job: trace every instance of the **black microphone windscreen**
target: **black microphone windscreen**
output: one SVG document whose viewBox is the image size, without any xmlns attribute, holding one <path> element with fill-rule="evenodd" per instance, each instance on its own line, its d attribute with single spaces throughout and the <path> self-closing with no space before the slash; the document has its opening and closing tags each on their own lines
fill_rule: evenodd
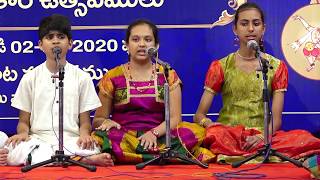
<svg viewBox="0 0 320 180">
<path fill-rule="evenodd" d="M 54 47 L 52 50 L 54 54 L 60 54 L 62 50 L 60 47 Z"/>
<path fill-rule="evenodd" d="M 146 54 L 147 52 L 148 56 L 152 57 L 156 56 L 156 55 L 158 51 L 155 47 L 150 47 L 146 49 Z"/>
<path fill-rule="evenodd" d="M 249 49 L 258 50 L 259 50 L 260 47 L 259 47 L 258 43 L 254 40 L 250 40 L 247 42 L 247 46 Z"/>
</svg>

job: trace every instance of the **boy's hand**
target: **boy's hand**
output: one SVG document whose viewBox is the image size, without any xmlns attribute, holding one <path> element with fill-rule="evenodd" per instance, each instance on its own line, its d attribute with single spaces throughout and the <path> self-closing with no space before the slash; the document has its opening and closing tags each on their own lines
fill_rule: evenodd
<svg viewBox="0 0 320 180">
<path fill-rule="evenodd" d="M 78 139 L 77 144 L 81 149 L 85 149 L 92 150 L 94 149 L 95 142 L 96 143 L 94 139 L 89 135 L 80 135 L 79 139 Z"/>
<path fill-rule="evenodd" d="M 7 161 L 8 151 L 9 153 L 8 149 L 4 148 L 1 148 L 0 151 L 0 166 L 4 166 L 7 165 Z"/>
<path fill-rule="evenodd" d="M 22 134 L 17 134 L 7 139 L 7 142 L 6 140 L 5 145 L 10 145 L 10 143 L 12 143 L 12 147 L 14 147 L 20 143 L 22 141 L 26 141 L 30 140 L 30 138 L 28 134 L 26 133 L 20 133 Z"/>
</svg>

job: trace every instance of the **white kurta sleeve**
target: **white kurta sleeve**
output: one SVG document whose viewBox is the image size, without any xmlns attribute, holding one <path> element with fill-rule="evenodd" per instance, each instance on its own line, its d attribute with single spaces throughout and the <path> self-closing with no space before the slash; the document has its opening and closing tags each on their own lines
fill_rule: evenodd
<svg viewBox="0 0 320 180">
<path fill-rule="evenodd" d="M 101 103 L 95 90 L 94 85 L 89 75 L 89 74 L 86 73 L 85 77 L 81 84 L 80 91 L 80 95 L 79 100 L 80 104 L 79 105 L 80 109 L 80 113 L 82 113 L 88 111 L 93 110 L 101 106 Z"/>
<path fill-rule="evenodd" d="M 13 99 L 12 102 L 11 106 L 20 110 L 22 110 L 31 113 L 32 109 L 32 81 L 29 75 L 27 74 L 25 74 L 22 78 L 17 89 Z"/>
</svg>

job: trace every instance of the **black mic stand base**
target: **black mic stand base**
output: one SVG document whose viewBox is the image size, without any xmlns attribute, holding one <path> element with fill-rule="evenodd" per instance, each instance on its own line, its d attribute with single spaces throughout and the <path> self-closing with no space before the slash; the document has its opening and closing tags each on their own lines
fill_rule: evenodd
<svg viewBox="0 0 320 180">
<path fill-rule="evenodd" d="M 268 155 L 262 163 L 265 163 L 269 161 L 269 156 L 274 156 L 278 157 L 282 160 L 291 162 L 293 164 L 298 167 L 302 167 L 302 162 L 299 161 L 288 157 L 280 153 L 273 149 L 271 149 L 269 144 L 266 144 L 265 147 L 259 150 L 258 151 L 257 153 L 250 156 L 240 161 L 232 163 L 232 167 L 235 168 L 236 168 L 249 161 L 256 158 L 256 157 L 261 156 L 265 157 L 264 156 Z M 269 150 L 269 154 L 268 152 Z"/>
<path fill-rule="evenodd" d="M 92 165 L 88 165 L 84 163 L 70 159 L 70 156 L 64 155 L 64 151 L 57 150 L 55 153 L 55 155 L 51 156 L 51 159 L 46 160 L 42 162 L 37 163 L 32 165 L 27 165 L 22 168 L 21 169 L 22 172 L 27 172 L 35 168 L 49 164 L 53 163 L 63 167 L 65 168 L 69 166 L 70 165 L 77 165 L 87 169 L 92 172 L 94 172 L 96 171 L 96 167 Z"/>
<path fill-rule="evenodd" d="M 160 152 L 160 154 L 154 158 L 150 160 L 143 162 L 140 163 L 136 165 L 136 169 L 143 169 L 145 166 L 154 162 L 158 162 L 160 165 L 164 165 L 165 163 L 171 159 L 178 159 L 186 163 L 199 165 L 199 166 L 203 168 L 207 168 L 209 167 L 208 164 L 200 162 L 190 158 L 185 155 L 180 154 L 176 151 L 169 148 L 170 149 L 166 149 L 164 152 Z"/>
</svg>

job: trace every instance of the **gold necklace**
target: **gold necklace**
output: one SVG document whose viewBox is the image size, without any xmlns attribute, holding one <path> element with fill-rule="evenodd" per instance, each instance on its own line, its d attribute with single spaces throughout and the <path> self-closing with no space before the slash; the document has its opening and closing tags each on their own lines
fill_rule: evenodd
<svg viewBox="0 0 320 180">
<path fill-rule="evenodd" d="M 239 49 L 238 51 L 237 49 L 236 54 L 237 55 L 241 58 L 245 60 L 252 60 L 257 58 L 255 57 L 247 57 L 243 56 L 239 53 Z"/>
<path fill-rule="evenodd" d="M 129 77 L 129 83 L 131 82 L 134 88 L 138 91 L 142 93 L 143 92 L 150 88 L 153 82 L 154 82 L 155 72 L 154 64 L 152 64 L 152 72 L 150 78 L 149 82 L 148 80 L 148 85 L 146 86 L 142 86 L 138 87 L 134 80 L 133 79 L 133 78 L 130 71 L 130 62 L 128 62 L 127 67 L 127 69 Z M 129 85 L 130 87 L 130 84 Z"/>
</svg>

